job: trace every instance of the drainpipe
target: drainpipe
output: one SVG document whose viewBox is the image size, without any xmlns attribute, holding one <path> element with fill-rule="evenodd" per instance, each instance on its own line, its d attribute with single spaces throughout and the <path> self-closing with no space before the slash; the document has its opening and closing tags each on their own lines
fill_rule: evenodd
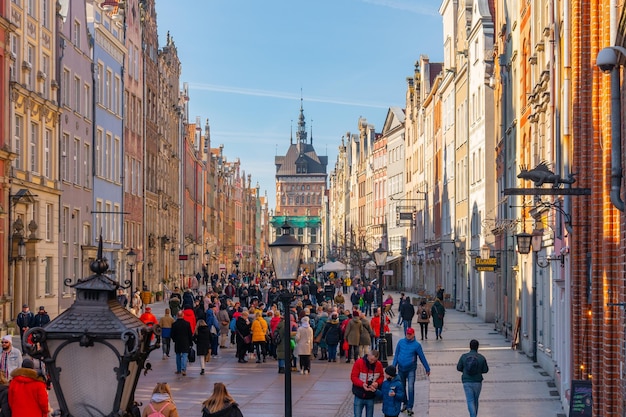
<svg viewBox="0 0 626 417">
<path fill-rule="evenodd" d="M 610 199 L 613 205 L 619 210 L 624 212 L 624 202 L 621 198 L 622 166 L 621 157 L 622 157 L 621 140 L 621 122 L 620 79 L 619 66 L 616 65 L 611 72 L 611 163 L 611 182 Z"/>
</svg>

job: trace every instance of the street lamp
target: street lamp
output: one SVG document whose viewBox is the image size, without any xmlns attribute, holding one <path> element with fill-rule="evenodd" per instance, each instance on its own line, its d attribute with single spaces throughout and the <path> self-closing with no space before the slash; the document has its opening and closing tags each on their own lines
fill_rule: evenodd
<svg viewBox="0 0 626 417">
<path fill-rule="evenodd" d="M 281 295 L 284 309 L 284 320 L 285 324 L 284 329 L 283 344 L 285 355 L 285 417 L 292 417 L 291 380 L 291 330 L 289 306 L 292 299 L 292 295 L 289 288 L 289 282 L 295 280 L 298 274 L 302 250 L 304 245 L 298 241 L 295 237 L 290 234 L 291 229 L 286 222 L 282 227 L 282 235 L 277 238 L 273 243 L 269 244 L 270 251 L 277 281 L 284 281 L 284 290 Z"/>
<path fill-rule="evenodd" d="M 130 287 L 131 291 L 130 296 L 130 308 L 133 308 L 133 298 L 134 292 L 133 294 L 134 288 L 133 280 L 134 268 L 136 263 L 136 259 L 137 255 L 132 248 L 127 252 L 126 257 L 126 261 L 129 267 L 130 277 Z"/>
<path fill-rule="evenodd" d="M 33 327 L 26 332 L 23 345 L 25 350 L 30 356 L 44 361 L 58 401 L 61 417 L 103 416 L 130 416 L 138 380 L 142 370 L 152 368 L 146 361 L 151 351 L 160 348 L 159 341 L 151 345 L 152 334 L 160 334 L 160 328 L 147 326 L 117 302 L 116 291 L 121 287 L 116 281 L 104 274 L 108 269 L 108 264 L 102 253 L 102 240 L 100 239 L 96 260 L 91 263 L 90 268 L 93 274 L 85 279 L 78 279 L 73 285 L 70 278 L 65 280 L 65 284 L 76 289 L 76 299 L 70 307 L 44 327 Z"/>
<path fill-rule="evenodd" d="M 384 326 L 385 321 L 382 307 L 383 303 L 383 268 L 386 263 L 387 255 L 387 250 L 384 249 L 381 242 L 378 248 L 372 253 L 379 270 L 379 287 L 378 294 L 379 300 L 378 304 L 380 308 L 380 328 L 378 344 L 382 366 L 386 368 L 388 364 L 387 357 L 387 342 L 385 337 Z"/>
</svg>

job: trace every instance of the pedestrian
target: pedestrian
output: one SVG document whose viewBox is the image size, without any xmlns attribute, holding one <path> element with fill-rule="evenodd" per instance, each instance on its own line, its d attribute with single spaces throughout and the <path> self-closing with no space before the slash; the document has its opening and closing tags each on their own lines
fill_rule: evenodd
<svg viewBox="0 0 626 417">
<path fill-rule="evenodd" d="M 197 323 L 195 331 L 193 336 L 193 340 L 196 345 L 196 351 L 198 359 L 200 363 L 201 367 L 200 375 L 205 375 L 205 362 L 209 362 L 210 358 L 211 335 L 210 328 L 204 320 L 200 319 Z"/>
<path fill-rule="evenodd" d="M 263 317 L 263 312 L 257 311 L 255 315 L 255 319 L 251 325 L 251 330 L 253 347 L 256 353 L 256 363 L 266 362 L 267 350 L 267 346 L 266 339 L 269 335 L 269 327 L 266 321 Z"/>
<path fill-rule="evenodd" d="M 176 406 L 172 397 L 170 388 L 168 384 L 164 382 L 160 382 L 156 384 L 150 400 L 148 404 L 144 409 L 142 413 L 142 417 L 147 417 L 154 414 L 159 413 L 165 417 L 179 417 Z"/>
<path fill-rule="evenodd" d="M 400 327 L 402 324 L 402 317 L 400 313 L 400 308 L 402 305 L 405 298 L 405 294 L 402 292 L 401 291 L 398 305 L 398 320 L 396 324 L 396 327 Z"/>
<path fill-rule="evenodd" d="M 214 389 L 212 395 L 207 400 L 202 403 L 202 417 L 243 417 L 243 416 L 236 402 L 228 392 L 225 385 L 219 381 L 214 384 Z"/>
<path fill-rule="evenodd" d="M 172 392 L 167 382 L 158 382 L 152 391 L 152 396 L 150 397 L 150 401 L 143 410 L 140 417 L 148 417 L 152 415 L 161 415 L 165 417 L 178 417 L 178 411 L 172 397 Z"/>
<path fill-rule="evenodd" d="M 48 323 L 50 322 L 50 317 L 48 313 L 46 311 L 44 306 L 40 306 L 37 314 L 33 316 L 31 323 L 31 327 L 42 327 Z"/>
<path fill-rule="evenodd" d="M 216 317 L 220 325 L 219 334 L 219 348 L 223 349 L 227 348 L 227 344 L 229 335 L 229 331 L 230 317 L 227 308 L 229 303 L 226 302 L 221 303 Z"/>
<path fill-rule="evenodd" d="M 421 300 L 420 305 L 417 311 L 417 315 L 418 319 L 417 320 L 420 326 L 421 336 L 421 340 L 428 339 L 427 334 L 428 336 L 428 328 L 430 321 L 431 314 L 428 308 L 427 309 L 427 304 L 425 300 Z"/>
<path fill-rule="evenodd" d="M 45 379 L 42 375 L 35 370 L 33 360 L 26 358 L 21 362 L 21 367 L 17 368 L 11 372 L 11 382 L 9 383 L 8 394 L 9 406 L 12 411 L 12 416 L 27 417 L 46 417 L 52 411 L 49 402 Z"/>
<path fill-rule="evenodd" d="M 325 341 L 322 336 L 325 327 L 328 320 L 328 313 L 324 311 L 321 306 L 317 308 L 321 310 L 316 321 L 314 331 L 314 348 L 313 354 L 315 358 L 316 356 L 318 347 L 321 352 L 320 356 L 317 360 L 328 360 L 328 347 Z"/>
<path fill-rule="evenodd" d="M 334 312 L 330 315 L 330 319 L 326 323 L 322 335 L 322 340 L 326 343 L 327 347 L 328 357 L 328 362 L 336 362 L 338 345 L 341 340 L 341 334 L 340 325 L 338 317 L 338 313 Z"/>
<path fill-rule="evenodd" d="M 373 331 L 375 339 L 376 349 L 379 349 L 378 345 L 380 338 L 386 336 L 384 335 L 390 331 L 388 326 L 390 321 L 387 315 L 383 315 L 384 317 L 384 324 L 383 333 L 381 337 L 380 333 L 381 315 L 381 308 L 374 308 L 374 317 L 371 318 L 370 325 Z"/>
<path fill-rule="evenodd" d="M 195 314 L 193 309 L 191 305 L 186 305 L 182 310 L 183 316 L 184 318 L 190 325 L 192 333 L 195 331 L 196 323 L 196 319 Z"/>
<path fill-rule="evenodd" d="M 348 343 L 348 350 L 346 353 L 346 363 L 350 363 L 352 356 L 356 361 L 359 356 L 359 346 L 361 337 L 362 327 L 361 321 L 359 315 L 359 310 L 353 311 L 353 316 L 347 324 L 344 333 L 344 338 Z"/>
<path fill-rule="evenodd" d="M 178 287 L 176 287 L 170 296 L 169 302 L 169 306 L 171 311 L 172 316 L 176 316 L 177 315 L 179 310 L 181 309 L 182 297 L 179 291 Z"/>
<path fill-rule="evenodd" d="M 139 317 L 142 311 L 143 304 L 143 300 L 142 300 L 140 291 L 138 290 L 133 294 L 132 301 L 132 305 L 131 312 L 137 316 L 138 317 Z"/>
<path fill-rule="evenodd" d="M 20 367 L 23 359 L 21 351 L 13 346 L 12 339 L 12 335 L 4 335 L 1 340 L 2 351 L 0 355 L 0 372 L 4 375 L 5 379 L 10 380 L 10 376 L 12 371 Z"/>
<path fill-rule="evenodd" d="M 174 322 L 174 318 L 171 316 L 171 312 L 169 308 L 166 308 L 165 311 L 164 316 L 159 320 L 159 324 L 161 328 L 162 345 L 163 357 L 164 360 L 170 356 L 171 334 L 171 327 Z"/>
<path fill-rule="evenodd" d="M 209 307 L 206 311 L 206 323 L 209 328 L 211 336 L 210 349 L 210 357 L 214 358 L 218 356 L 219 337 L 220 331 L 220 325 L 215 315 L 214 305 L 209 303 Z"/>
<path fill-rule="evenodd" d="M 235 326 L 236 330 L 237 356 L 239 363 L 247 363 L 246 356 L 251 346 L 252 341 L 251 328 L 251 324 L 249 320 L 249 312 L 245 309 L 239 316 L 236 320 Z"/>
<path fill-rule="evenodd" d="M 119 288 L 117 292 L 117 299 L 120 304 L 123 308 L 126 308 L 128 304 L 128 298 L 124 289 L 120 288 Z"/>
<path fill-rule="evenodd" d="M 372 340 L 375 334 L 373 331 L 369 321 L 365 316 L 360 317 L 361 323 L 361 329 L 359 343 L 359 356 L 364 356 L 369 351 L 372 344 Z"/>
<path fill-rule="evenodd" d="M 31 326 L 34 315 L 29 309 L 29 307 L 27 304 L 23 304 L 21 312 L 17 315 L 16 320 L 16 324 L 19 329 L 20 333 L 20 340 L 22 340 L 24 334 Z"/>
<path fill-rule="evenodd" d="M 177 320 L 172 325 L 171 338 L 174 343 L 174 348 L 176 356 L 176 374 L 182 374 L 182 376 L 186 376 L 187 361 L 189 352 L 192 347 L 192 343 L 193 333 L 190 324 L 184 319 L 182 310 L 177 313 Z"/>
<path fill-rule="evenodd" d="M 158 323 L 158 321 L 156 317 L 152 312 L 151 307 L 147 306 L 146 308 L 145 306 L 145 311 L 139 318 L 143 323 L 150 327 L 153 326 Z"/>
<path fill-rule="evenodd" d="M 430 367 L 424 355 L 421 344 L 415 338 L 415 332 L 413 328 L 408 328 L 406 334 L 405 338 L 399 340 L 396 346 L 394 357 L 392 365 L 397 368 L 399 376 L 402 382 L 403 387 L 406 387 L 407 399 L 402 411 L 406 411 L 409 416 L 413 415 L 413 411 L 415 391 L 414 390 L 417 364 L 418 357 L 424 367 L 427 375 L 430 375 Z"/>
<path fill-rule="evenodd" d="M 469 344 L 470 351 L 461 355 L 457 364 L 457 370 L 462 373 L 462 382 L 465 394 L 470 417 L 476 417 L 478 412 L 479 398 L 481 391 L 483 378 L 483 374 L 488 372 L 489 368 L 486 359 L 483 355 L 478 353 L 479 343 L 477 339 L 472 339 Z"/>
<path fill-rule="evenodd" d="M 446 310 L 439 298 L 436 298 L 434 303 L 431 309 L 431 313 L 433 321 L 433 326 L 435 329 L 436 339 L 438 340 L 442 339 L 442 335 L 441 335 L 444 324 L 444 319 Z"/>
<path fill-rule="evenodd" d="M 442 300 L 444 299 L 444 295 L 445 289 L 440 285 L 438 285 L 436 293 L 436 298 L 440 299 L 438 300 Z"/>
<path fill-rule="evenodd" d="M 296 346 L 293 354 L 299 357 L 300 369 L 300 374 L 310 374 L 311 366 L 311 357 L 313 345 L 313 330 L 310 325 L 310 321 L 309 317 L 305 316 L 301 318 L 301 325 L 298 327 L 295 338 Z"/>
<path fill-rule="evenodd" d="M 399 308 L 399 314 L 401 317 L 405 336 L 407 331 L 407 329 L 412 327 L 412 320 L 415 314 L 415 309 L 411 302 L 411 298 L 407 295 L 402 302 Z"/>
<path fill-rule="evenodd" d="M 0 417 L 11 417 L 12 415 L 9 403 L 8 396 L 8 386 L 9 384 L 3 373 L 0 373 Z"/>
<path fill-rule="evenodd" d="M 363 409 L 365 409 L 365 417 L 373 417 L 374 409 L 374 403 L 377 389 L 382 385 L 384 377 L 384 371 L 381 362 L 378 360 L 379 354 L 377 350 L 372 350 L 365 356 L 357 359 L 354 364 L 351 372 L 352 392 L 354 396 L 354 417 L 362 417 Z"/>
<path fill-rule="evenodd" d="M 397 417 L 401 412 L 401 406 L 404 401 L 406 401 L 406 397 L 405 390 L 394 366 L 390 365 L 384 369 L 384 380 L 381 387 L 377 392 L 377 397 L 382 398 L 382 410 L 384 417 Z"/>
</svg>

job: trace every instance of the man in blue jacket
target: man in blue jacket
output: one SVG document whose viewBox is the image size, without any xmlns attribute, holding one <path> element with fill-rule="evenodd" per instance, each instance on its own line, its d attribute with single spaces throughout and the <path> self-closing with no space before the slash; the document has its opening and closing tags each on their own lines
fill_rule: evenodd
<svg viewBox="0 0 626 417">
<path fill-rule="evenodd" d="M 408 398 L 402 411 L 406 411 L 409 416 L 414 415 L 412 410 L 414 403 L 414 397 L 415 393 L 414 389 L 418 357 L 425 369 L 427 375 L 430 375 L 430 368 L 423 351 L 421 344 L 415 338 L 415 332 L 413 328 L 408 328 L 406 332 L 406 337 L 398 341 L 396 348 L 392 365 L 398 369 L 398 375 L 404 387 L 406 387 L 407 397 Z"/>
</svg>

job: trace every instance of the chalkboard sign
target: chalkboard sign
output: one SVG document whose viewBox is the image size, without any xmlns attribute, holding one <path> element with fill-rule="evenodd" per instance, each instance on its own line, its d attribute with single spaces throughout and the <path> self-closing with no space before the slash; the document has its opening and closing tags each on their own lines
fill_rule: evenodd
<svg viewBox="0 0 626 417">
<path fill-rule="evenodd" d="M 592 382 L 588 380 L 572 380 L 570 402 L 569 416 L 572 417 L 577 416 L 592 417 Z"/>
</svg>

